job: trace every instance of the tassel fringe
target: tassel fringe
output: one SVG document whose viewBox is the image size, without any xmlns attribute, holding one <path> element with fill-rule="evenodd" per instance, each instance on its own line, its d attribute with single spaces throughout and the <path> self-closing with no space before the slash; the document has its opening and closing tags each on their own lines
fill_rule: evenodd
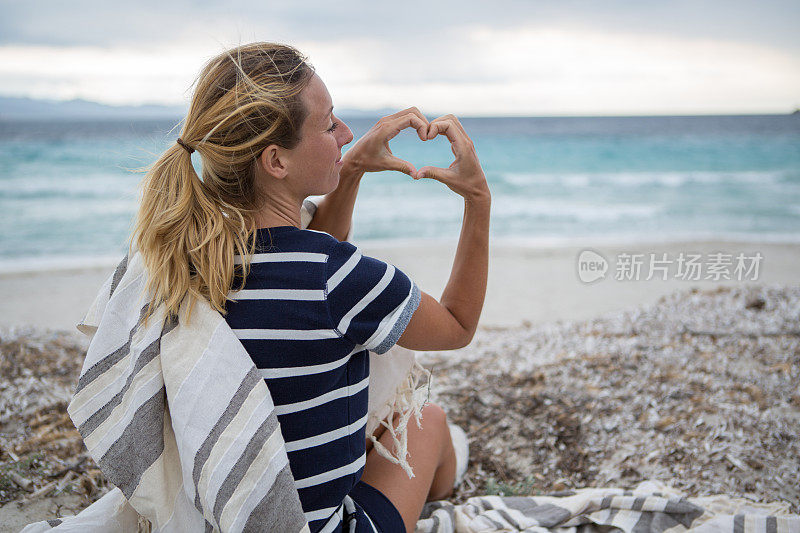
<svg viewBox="0 0 800 533">
<path fill-rule="evenodd" d="M 389 433 L 392 437 L 393 444 L 391 452 L 370 433 L 370 437 L 377 452 L 392 463 L 401 466 L 411 480 L 414 476 L 413 471 L 408 461 L 408 444 L 407 425 L 413 417 L 418 427 L 421 428 L 422 408 L 428 403 L 430 392 L 431 373 L 415 361 L 406 378 L 398 387 L 392 400 L 386 403 L 390 408 L 389 415 L 386 419 L 378 421 Z M 370 415 L 374 425 L 377 412 L 385 412 L 385 407 Z M 419 384 L 423 377 L 427 377 L 427 386 Z M 396 428 L 392 421 L 397 417 Z"/>
</svg>

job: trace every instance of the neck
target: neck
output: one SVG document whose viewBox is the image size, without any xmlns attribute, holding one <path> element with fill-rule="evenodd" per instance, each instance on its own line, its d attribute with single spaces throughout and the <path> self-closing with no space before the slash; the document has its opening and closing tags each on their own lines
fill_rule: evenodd
<svg viewBox="0 0 800 533">
<path fill-rule="evenodd" d="M 300 206 L 302 202 L 298 202 L 274 197 L 270 196 L 261 209 L 255 217 L 256 228 L 264 228 L 289 225 L 300 228 Z"/>
</svg>

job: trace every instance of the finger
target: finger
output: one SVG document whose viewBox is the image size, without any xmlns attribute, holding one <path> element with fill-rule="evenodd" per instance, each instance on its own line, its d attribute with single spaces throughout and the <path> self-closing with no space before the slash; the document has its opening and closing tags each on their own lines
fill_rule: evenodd
<svg viewBox="0 0 800 533">
<path fill-rule="evenodd" d="M 379 122 L 379 124 L 382 122 L 390 122 L 393 120 L 409 114 L 413 114 L 420 118 L 424 122 L 426 126 L 426 131 L 422 131 L 418 130 L 418 134 L 421 140 L 427 140 L 427 125 L 429 122 L 426 116 L 420 112 L 418 108 L 414 107 L 411 107 L 393 114 L 382 118 Z"/>
<path fill-rule="evenodd" d="M 428 126 L 427 120 L 413 113 L 408 113 L 387 121 L 386 123 L 389 129 L 386 139 L 387 141 L 395 137 L 402 130 L 409 127 L 413 127 L 417 132 L 421 140 L 427 140 Z"/>
<path fill-rule="evenodd" d="M 452 171 L 438 167 L 426 166 L 419 169 L 413 177 L 416 179 L 420 179 L 425 178 L 432 179 L 446 183 L 447 180 L 452 179 Z"/>
<path fill-rule="evenodd" d="M 435 136 L 437 133 L 436 129 L 432 124 L 437 123 L 444 121 L 451 120 L 455 116 L 451 114 L 447 114 L 436 118 L 430 121 L 429 126 L 429 138 L 432 138 L 431 135 Z"/>
<path fill-rule="evenodd" d="M 469 138 L 468 134 L 459 120 L 454 114 L 448 114 L 441 117 L 434 119 L 431 123 L 442 121 L 450 121 L 454 123 L 458 129 L 462 132 L 465 137 Z"/>
<path fill-rule="evenodd" d="M 428 139 L 432 139 L 438 135 L 442 134 L 446 136 L 452 145 L 454 153 L 457 156 L 468 152 L 471 141 L 462 130 L 458 128 L 452 120 L 447 119 L 431 122 L 429 128 Z"/>
<path fill-rule="evenodd" d="M 418 173 L 414 166 L 410 163 L 394 156 L 387 158 L 386 163 L 386 169 L 398 171 L 409 175 L 413 177 Z"/>
<path fill-rule="evenodd" d="M 414 107 L 408 108 L 383 118 L 387 119 L 391 119 L 395 118 L 411 113 L 417 115 L 427 123 L 428 119 L 420 112 L 418 108 Z"/>
</svg>

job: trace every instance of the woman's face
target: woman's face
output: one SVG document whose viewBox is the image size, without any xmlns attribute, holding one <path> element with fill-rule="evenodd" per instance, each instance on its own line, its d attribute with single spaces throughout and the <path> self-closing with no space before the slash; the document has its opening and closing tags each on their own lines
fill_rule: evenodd
<svg viewBox="0 0 800 533">
<path fill-rule="evenodd" d="M 326 194 L 335 189 L 338 184 L 341 165 L 341 148 L 354 139 L 350 129 L 332 113 L 333 106 L 331 97 L 325 85 L 315 73 L 300 95 L 306 109 L 306 117 L 301 128 L 301 140 L 290 152 L 289 174 L 299 189 L 301 196 Z"/>
</svg>

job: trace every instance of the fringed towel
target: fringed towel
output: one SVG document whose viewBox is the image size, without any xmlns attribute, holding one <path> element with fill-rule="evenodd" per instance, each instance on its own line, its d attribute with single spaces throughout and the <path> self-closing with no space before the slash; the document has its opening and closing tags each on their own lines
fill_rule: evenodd
<svg viewBox="0 0 800 533">
<path fill-rule="evenodd" d="M 140 253 L 122 261 L 103 287 L 79 329 L 93 335 L 75 393 L 68 411 L 90 454 L 115 489 L 92 506 L 114 511 L 96 531 L 106 531 L 113 523 L 137 524 L 139 514 L 149 520 L 156 531 L 261 531 L 266 523 L 284 532 L 308 530 L 294 484 L 271 396 L 251 359 L 222 316 L 205 301 L 197 301 L 190 324 L 186 323 L 187 299 L 177 318 L 167 318 L 162 304 L 144 327 L 142 319 L 147 303 L 144 296 L 146 273 Z M 93 531 L 79 521 L 85 512 L 58 525 L 62 529 Z"/>
<path fill-rule="evenodd" d="M 469 498 L 464 504 L 458 505 L 442 501 L 427 504 L 416 527 L 416 533 L 543 532 L 574 533 L 605 533 L 611 531 L 621 531 L 627 533 L 678 533 L 689 531 L 700 533 L 800 533 L 800 516 L 788 514 L 788 504 L 760 504 L 722 496 L 688 499 L 678 492 L 658 482 L 648 481 L 641 484 L 633 491 L 609 488 L 582 489 L 545 496 L 515 497 L 486 496 Z"/>
</svg>

